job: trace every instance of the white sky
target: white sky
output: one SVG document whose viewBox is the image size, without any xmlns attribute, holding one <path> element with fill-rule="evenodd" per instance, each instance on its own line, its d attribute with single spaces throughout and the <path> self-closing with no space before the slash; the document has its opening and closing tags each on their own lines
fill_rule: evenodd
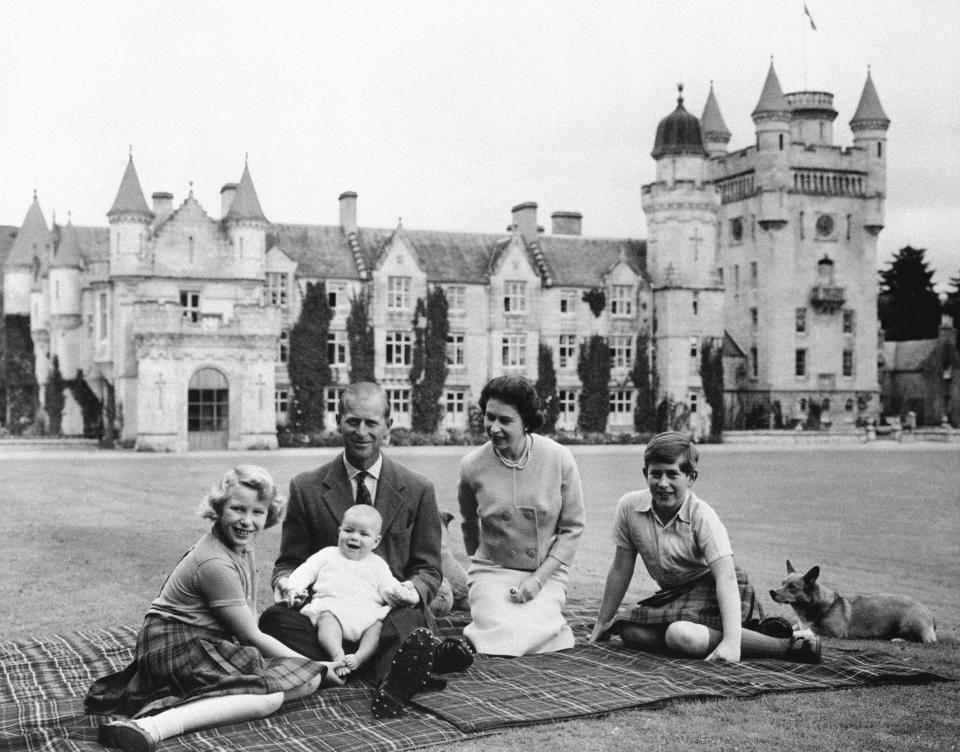
<svg viewBox="0 0 960 752">
<path fill-rule="evenodd" d="M 783 90 L 826 90 L 835 94 L 835 144 L 851 145 L 849 125 L 870 64 L 880 99 L 890 119 L 886 226 L 879 239 L 878 267 L 904 244 L 925 248 L 939 287 L 960 273 L 960 8 L 956 0 L 806 0 L 819 30 L 810 31 L 801 0 L 432 1 L 284 2 L 169 0 L 162 2 L 4 0 L 0 38 L 0 223 L 20 225 L 36 188 L 47 220 L 104 226 L 131 147 L 144 192 L 172 191 L 179 206 L 193 181 L 195 195 L 211 216 L 220 217 L 219 187 L 240 178 L 245 152 L 266 216 L 274 222 L 337 224 L 339 193 L 356 190 L 360 226 L 393 227 L 401 216 L 407 228 L 499 232 L 507 226 L 514 203 L 537 201 L 539 222 L 549 229 L 554 210 L 581 211 L 584 235 L 646 238 L 640 187 L 654 179 L 655 165 L 650 156 L 657 122 L 675 108 L 676 82 L 684 82 L 687 109 L 700 116 L 711 79 L 736 150 L 755 139 L 750 114 L 758 99 L 772 54 Z"/>
</svg>

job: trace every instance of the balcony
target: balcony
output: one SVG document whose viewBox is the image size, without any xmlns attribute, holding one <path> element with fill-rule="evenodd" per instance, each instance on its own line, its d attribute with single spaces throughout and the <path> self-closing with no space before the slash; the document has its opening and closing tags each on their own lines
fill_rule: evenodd
<svg viewBox="0 0 960 752">
<path fill-rule="evenodd" d="M 845 302 L 845 292 L 843 287 L 818 285 L 812 288 L 810 297 L 810 301 L 813 307 L 820 312 L 827 313 L 833 313 L 841 309 Z"/>
</svg>

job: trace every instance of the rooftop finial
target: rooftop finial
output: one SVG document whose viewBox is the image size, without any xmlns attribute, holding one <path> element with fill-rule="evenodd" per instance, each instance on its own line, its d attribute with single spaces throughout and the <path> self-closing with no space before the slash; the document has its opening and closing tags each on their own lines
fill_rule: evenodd
<svg viewBox="0 0 960 752">
<path fill-rule="evenodd" d="M 193 189 L 194 181 L 190 180 L 189 182 L 188 180 L 189 186 L 189 196 L 192 197 L 193 195 Z"/>
<path fill-rule="evenodd" d="M 684 86 L 682 82 L 677 84 L 678 92 L 678 104 L 682 106 L 683 100 L 683 90 Z"/>
<path fill-rule="evenodd" d="M 244 160 L 245 162 L 245 166 L 247 166 L 248 162 L 249 152 L 245 152 Z"/>
<path fill-rule="evenodd" d="M 128 156 L 132 161 L 132 144 L 129 144 L 128 147 Z"/>
<path fill-rule="evenodd" d="M 72 225 L 72 211 L 70 210 L 68 210 L 68 225 Z"/>
</svg>

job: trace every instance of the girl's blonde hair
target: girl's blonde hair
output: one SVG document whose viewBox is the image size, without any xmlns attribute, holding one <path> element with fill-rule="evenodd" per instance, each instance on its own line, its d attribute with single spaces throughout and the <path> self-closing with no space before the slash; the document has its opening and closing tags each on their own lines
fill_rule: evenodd
<svg viewBox="0 0 960 752">
<path fill-rule="evenodd" d="M 224 505 L 238 487 L 245 487 L 255 490 L 259 501 L 267 504 L 267 518 L 264 528 L 270 528 L 282 519 L 286 505 L 286 499 L 277 492 L 276 485 L 270 473 L 263 468 L 255 465 L 239 465 L 226 472 L 220 482 L 203 498 L 196 512 L 205 519 L 218 520 L 222 514 Z"/>
</svg>

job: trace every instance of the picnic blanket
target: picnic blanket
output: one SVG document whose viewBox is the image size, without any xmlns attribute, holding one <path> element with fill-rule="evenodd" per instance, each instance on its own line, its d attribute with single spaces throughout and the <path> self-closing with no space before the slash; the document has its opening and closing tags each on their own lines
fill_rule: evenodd
<svg viewBox="0 0 960 752">
<path fill-rule="evenodd" d="M 510 727 L 600 714 L 624 708 L 653 707 L 681 698 L 749 697 L 770 692 L 809 691 L 868 685 L 928 683 L 953 679 L 919 669 L 896 657 L 879 651 L 824 648 L 822 664 L 808 665 L 769 660 L 726 665 L 648 655 L 625 649 L 616 639 L 599 646 L 584 645 L 596 603 L 570 605 L 567 614 L 578 640 L 574 649 L 546 655 L 509 658 L 479 656 L 470 671 L 452 675 L 445 691 L 418 695 L 410 710 L 397 719 L 374 720 L 369 711 L 373 690 L 362 682 L 319 692 L 309 698 L 286 704 L 269 719 L 223 727 L 164 741 L 162 750 L 233 750 L 247 752 L 290 750 L 321 752 L 345 749 L 374 752 L 395 752 L 452 743 Z M 49 750 L 75 752 L 103 750 L 95 739 L 100 718 L 83 714 L 83 697 L 94 679 L 123 667 L 131 660 L 138 627 L 116 627 L 16 642 L 0 642 L 0 749 L 18 752 Z M 466 614 L 457 614 L 440 622 L 441 636 L 457 636 L 467 621 Z"/>
</svg>

